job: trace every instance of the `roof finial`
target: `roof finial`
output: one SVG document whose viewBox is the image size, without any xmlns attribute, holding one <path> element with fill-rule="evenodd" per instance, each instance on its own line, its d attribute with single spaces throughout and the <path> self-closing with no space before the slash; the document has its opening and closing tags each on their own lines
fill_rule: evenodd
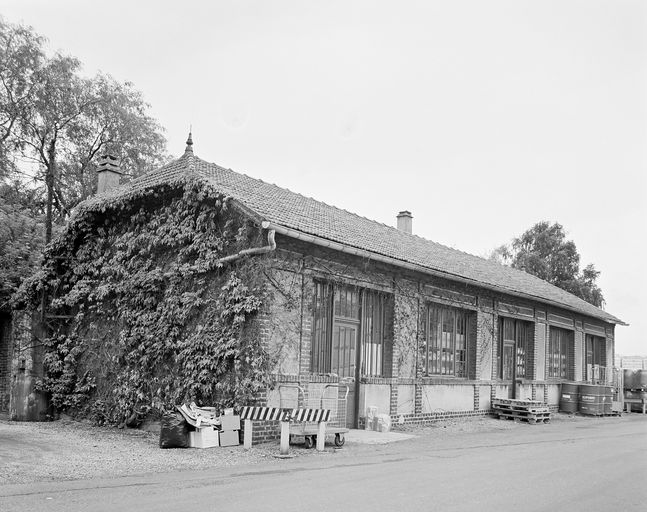
<svg viewBox="0 0 647 512">
<path fill-rule="evenodd" d="M 186 142 L 186 146 L 185 153 L 192 153 L 193 151 L 192 147 L 193 143 L 192 138 L 192 126 L 190 126 L 190 129 L 187 141 Z"/>
</svg>

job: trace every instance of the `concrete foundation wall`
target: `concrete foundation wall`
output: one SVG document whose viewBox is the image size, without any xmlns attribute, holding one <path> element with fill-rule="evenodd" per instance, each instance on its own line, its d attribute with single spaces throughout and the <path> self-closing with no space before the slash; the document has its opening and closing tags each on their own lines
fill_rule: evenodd
<svg viewBox="0 0 647 512">
<path fill-rule="evenodd" d="M 506 384 L 497 384 L 492 387 L 493 391 L 493 398 L 509 398 L 509 386 Z"/>
<path fill-rule="evenodd" d="M 549 405 L 557 406 L 559 404 L 561 384 L 559 383 L 551 383 L 546 385 L 545 390 L 546 388 L 546 400 Z"/>
<path fill-rule="evenodd" d="M 479 386 L 479 397 L 478 410 L 483 411 L 488 411 L 491 407 L 491 386 Z"/>
<path fill-rule="evenodd" d="M 377 407 L 377 414 L 390 414 L 390 407 L 391 385 L 370 384 L 362 384 L 360 387 L 359 412 L 359 417 L 365 417 L 367 409 L 372 406 Z"/>
<path fill-rule="evenodd" d="M 404 414 L 414 414 L 415 408 L 415 385 L 399 385 L 398 388 L 397 411 L 397 415 Z"/>
<path fill-rule="evenodd" d="M 446 411 L 472 411 L 474 408 L 474 389 L 472 385 L 454 385 L 439 384 L 435 385 L 422 385 L 422 414 Z"/>
<path fill-rule="evenodd" d="M 516 399 L 527 400 L 532 400 L 532 385 L 528 384 L 516 384 Z"/>
</svg>

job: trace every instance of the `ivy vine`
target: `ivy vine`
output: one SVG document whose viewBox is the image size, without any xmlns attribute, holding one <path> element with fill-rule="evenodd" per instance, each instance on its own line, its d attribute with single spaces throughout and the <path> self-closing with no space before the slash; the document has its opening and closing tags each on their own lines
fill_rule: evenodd
<svg viewBox="0 0 647 512">
<path fill-rule="evenodd" d="M 62 238 L 48 248 L 42 270 L 19 291 L 19 301 L 37 309 L 41 292 L 45 289 L 49 300 L 50 331 L 45 343 L 44 376 L 39 386 L 50 395 L 53 407 L 92 417 L 99 423 L 124 423 L 151 410 L 162 413 L 181 401 L 194 400 L 200 404 L 226 407 L 250 403 L 270 382 L 271 360 L 259 342 L 252 318 L 261 310 L 265 297 L 265 258 L 245 257 L 224 265 L 218 260 L 243 248 L 263 244 L 262 233 L 233 207 L 226 198 L 203 183 L 190 180 L 143 191 L 101 208 L 90 209 L 77 215 Z"/>
</svg>

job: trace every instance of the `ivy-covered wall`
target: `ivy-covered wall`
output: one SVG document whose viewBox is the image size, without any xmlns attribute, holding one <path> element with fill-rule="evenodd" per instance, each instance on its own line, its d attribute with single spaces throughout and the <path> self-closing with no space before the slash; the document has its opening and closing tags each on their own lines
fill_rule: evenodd
<svg viewBox="0 0 647 512">
<path fill-rule="evenodd" d="M 228 406 L 250 403 L 267 384 L 274 364 L 268 352 L 258 343 L 259 337 L 253 318 L 262 308 L 268 291 L 264 256 L 242 257 L 224 262 L 219 259 L 264 244 L 264 233 L 219 194 L 202 183 L 189 181 L 152 189 L 77 215 L 62 237 L 47 249 L 42 270 L 22 288 L 20 302 L 28 308 L 37 309 L 44 293 L 46 298 L 47 332 L 45 339 L 44 376 L 38 383 L 56 409 L 91 417 L 99 423 L 134 423 L 150 411 L 163 412 L 184 401 L 194 400 L 201 404 Z"/>
</svg>

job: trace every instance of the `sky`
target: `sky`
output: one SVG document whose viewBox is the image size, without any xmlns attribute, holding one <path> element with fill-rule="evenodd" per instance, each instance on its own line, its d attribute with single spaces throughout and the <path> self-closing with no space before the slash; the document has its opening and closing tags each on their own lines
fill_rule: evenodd
<svg viewBox="0 0 647 512">
<path fill-rule="evenodd" d="M 169 153 L 180 156 L 191 125 L 196 156 L 389 225 L 395 225 L 398 211 L 412 211 L 414 234 L 482 257 L 543 219 L 561 223 L 580 251 L 582 267 L 591 262 L 598 268 L 608 311 L 631 325 L 616 328 L 616 354 L 647 355 L 647 270 L 647 1 L 526 0 L 358 1 L 263 0 L 175 1 L 0 0 L 0 13 L 7 22 L 27 24 L 49 39 L 49 48 L 80 58 L 88 75 L 102 71 L 119 80 L 133 82 L 151 106 L 151 112 L 166 129 Z"/>
</svg>

